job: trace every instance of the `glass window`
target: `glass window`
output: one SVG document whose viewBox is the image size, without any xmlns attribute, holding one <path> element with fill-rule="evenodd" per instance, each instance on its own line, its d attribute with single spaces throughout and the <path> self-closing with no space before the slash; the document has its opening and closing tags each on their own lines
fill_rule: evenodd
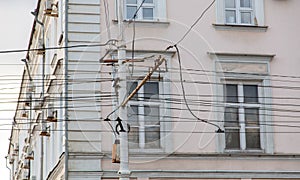
<svg viewBox="0 0 300 180">
<path fill-rule="evenodd" d="M 131 105 L 133 106 L 128 107 L 128 122 L 130 125 L 130 131 L 128 135 L 129 147 L 133 148 L 137 148 L 139 145 L 139 130 L 138 113 L 138 106 L 137 106 Z"/>
<path fill-rule="evenodd" d="M 226 22 L 229 23 L 236 23 L 236 11 L 234 10 L 226 10 Z"/>
<path fill-rule="evenodd" d="M 260 141 L 260 132 L 259 109 L 260 105 L 258 103 L 258 86 L 256 85 L 230 84 L 224 85 L 225 91 L 226 102 L 231 104 L 225 104 L 224 116 L 225 138 L 225 148 L 234 150 L 238 149 L 243 150 L 257 150 L 261 148 Z M 241 97 L 240 99 L 236 97 Z"/>
<path fill-rule="evenodd" d="M 238 129 L 227 129 L 225 132 L 226 149 L 240 149 L 240 134 Z"/>
<path fill-rule="evenodd" d="M 241 23 L 244 24 L 251 24 L 252 22 L 251 21 L 252 17 L 251 16 L 251 12 L 241 12 Z"/>
<path fill-rule="evenodd" d="M 135 6 L 127 6 L 127 19 L 129 19 L 133 18 L 134 15 L 137 9 L 137 7 Z"/>
<path fill-rule="evenodd" d="M 259 112 L 258 108 L 245 108 L 245 118 L 246 126 L 253 126 L 251 127 L 255 126 L 255 127 L 259 126 Z"/>
<path fill-rule="evenodd" d="M 158 97 L 157 97 L 159 93 L 159 86 L 158 82 L 148 82 L 144 84 L 144 95 L 145 99 L 149 99 L 153 98 L 153 100 L 157 100 Z"/>
<path fill-rule="evenodd" d="M 153 4 L 154 3 L 153 0 L 145 0 L 145 3 L 149 3 Z"/>
<path fill-rule="evenodd" d="M 146 127 L 145 130 L 145 148 L 160 148 L 160 128 L 158 127 Z"/>
<path fill-rule="evenodd" d="M 127 0 L 127 2 L 126 0 L 127 4 L 137 4 L 137 0 Z"/>
<path fill-rule="evenodd" d="M 152 20 L 153 20 L 154 15 L 153 8 L 143 8 L 143 19 Z"/>
<path fill-rule="evenodd" d="M 239 125 L 238 110 L 238 108 L 228 107 L 226 107 L 225 110 L 225 127 L 238 127 Z"/>
<path fill-rule="evenodd" d="M 230 103 L 234 103 L 238 102 L 238 91 L 237 87 L 238 87 L 237 85 L 227 84 L 225 86 L 224 92 L 225 90 L 225 102 Z"/>
<path fill-rule="evenodd" d="M 246 149 L 260 149 L 261 145 L 260 144 L 260 133 L 259 129 L 255 129 L 251 128 L 252 129 L 246 129 Z"/>
<path fill-rule="evenodd" d="M 165 4 L 165 0 L 161 0 L 164 2 L 158 3 L 157 4 L 155 0 L 127 0 L 126 3 L 126 18 L 131 20 L 136 12 L 136 19 L 139 20 L 154 20 L 154 17 L 157 17 L 163 14 L 164 9 L 160 9 L 162 8 L 161 5 Z M 137 9 L 140 7 L 141 7 L 138 12 Z M 159 17 L 162 18 L 164 17 Z"/>
<path fill-rule="evenodd" d="M 244 92 L 244 102 L 247 103 L 257 103 L 258 101 L 258 86 L 256 85 L 245 85 L 243 86 Z"/>
<path fill-rule="evenodd" d="M 143 86 L 138 92 L 137 97 L 148 99 L 148 101 L 131 101 L 132 104 L 128 107 L 128 121 L 131 127 L 131 131 L 128 136 L 129 140 L 130 147 L 135 149 L 139 148 L 154 149 L 160 148 L 160 107 L 157 103 L 159 92 L 159 82 L 146 82 Z M 129 88 L 130 93 L 137 87 L 138 82 L 128 82 L 126 87 Z M 153 100 L 157 100 L 154 102 L 153 104 Z"/>
<path fill-rule="evenodd" d="M 252 0 L 225 0 L 225 22 L 231 24 L 253 24 L 254 19 L 253 18 L 253 12 L 254 12 L 252 8 Z"/>
<path fill-rule="evenodd" d="M 246 8 L 251 8 L 252 6 L 252 0 L 240 0 L 240 6 Z"/>
<path fill-rule="evenodd" d="M 235 0 L 225 0 L 225 7 L 228 8 L 235 8 Z"/>
<path fill-rule="evenodd" d="M 128 92 L 128 96 L 135 90 L 138 84 L 137 82 L 127 82 L 127 89 L 129 89 Z M 133 96 L 132 100 L 138 100 L 138 94 L 137 93 Z"/>
</svg>

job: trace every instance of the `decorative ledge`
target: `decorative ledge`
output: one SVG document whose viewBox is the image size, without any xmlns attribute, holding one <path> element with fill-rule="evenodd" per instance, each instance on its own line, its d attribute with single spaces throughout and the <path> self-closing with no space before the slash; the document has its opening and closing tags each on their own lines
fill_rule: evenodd
<svg viewBox="0 0 300 180">
<path fill-rule="evenodd" d="M 171 23 L 167 21 L 151 20 L 135 20 L 135 23 L 140 24 L 155 24 L 168 25 Z M 134 21 L 125 20 L 122 22 L 127 23 L 129 24 L 133 22 Z M 112 20 L 115 24 L 119 22 L 117 21 L 119 20 L 116 19 Z"/>
<path fill-rule="evenodd" d="M 213 24 L 214 28 L 217 30 L 234 31 L 244 31 L 261 32 L 266 32 L 268 28 L 268 26 L 262 26 L 246 25 L 241 25 L 225 24 Z"/>
<path fill-rule="evenodd" d="M 232 57 L 230 58 L 235 57 L 242 57 L 247 58 L 245 57 L 254 58 L 265 58 L 270 59 L 267 61 L 271 61 L 276 55 L 277 54 L 263 54 L 247 53 L 240 53 L 224 52 L 207 52 L 207 54 L 211 56 L 226 57 Z"/>
</svg>

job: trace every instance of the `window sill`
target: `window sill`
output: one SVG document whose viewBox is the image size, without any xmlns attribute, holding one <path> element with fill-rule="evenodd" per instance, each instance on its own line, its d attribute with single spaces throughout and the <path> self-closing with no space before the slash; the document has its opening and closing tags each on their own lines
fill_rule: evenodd
<svg viewBox="0 0 300 180">
<path fill-rule="evenodd" d="M 158 154 L 156 153 L 160 154 L 164 152 L 164 150 L 162 149 L 133 149 L 129 148 L 129 152 L 132 153 L 139 153 L 154 154 Z"/>
<path fill-rule="evenodd" d="M 230 24 L 213 24 L 214 28 L 217 30 L 222 30 L 231 31 L 229 30 L 238 31 L 244 31 L 261 32 L 266 32 L 268 28 L 268 26 L 263 26 L 247 25 Z"/>
<path fill-rule="evenodd" d="M 171 23 L 167 21 L 153 20 L 135 20 L 135 23 L 140 24 L 155 24 L 168 25 Z M 133 21 L 128 20 L 124 20 L 123 22 L 129 24 L 133 22 Z M 112 20 L 115 24 L 119 22 L 117 21 L 119 20 L 116 19 Z"/>
<path fill-rule="evenodd" d="M 247 154 L 250 155 L 248 154 L 254 155 L 258 155 L 265 154 L 265 151 L 263 150 L 258 150 L 260 149 L 254 150 L 233 150 L 225 149 L 224 152 L 226 154 L 235 154 L 244 155 L 242 154 L 247 155 Z"/>
</svg>

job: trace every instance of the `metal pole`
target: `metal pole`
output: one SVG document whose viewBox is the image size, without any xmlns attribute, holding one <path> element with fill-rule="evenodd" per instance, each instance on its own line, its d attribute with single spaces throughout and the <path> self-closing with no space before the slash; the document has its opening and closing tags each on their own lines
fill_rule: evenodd
<svg viewBox="0 0 300 180">
<path fill-rule="evenodd" d="M 123 20 L 124 20 L 123 16 L 124 6 L 124 0 L 118 0 L 118 21 L 119 33 L 120 41 L 119 39 L 118 58 L 118 63 L 119 67 L 118 74 L 119 84 L 119 88 L 117 85 L 118 91 L 118 103 L 120 107 L 119 110 L 119 116 L 122 120 L 127 119 L 127 110 L 126 106 L 121 106 L 122 102 L 125 98 L 127 93 L 126 88 L 126 80 L 127 72 L 126 63 L 122 62 L 125 61 L 126 57 L 125 41 Z M 127 132 L 120 132 L 120 167 L 118 172 L 120 180 L 129 180 L 130 173 L 129 166 L 128 140 L 128 136 Z"/>
</svg>

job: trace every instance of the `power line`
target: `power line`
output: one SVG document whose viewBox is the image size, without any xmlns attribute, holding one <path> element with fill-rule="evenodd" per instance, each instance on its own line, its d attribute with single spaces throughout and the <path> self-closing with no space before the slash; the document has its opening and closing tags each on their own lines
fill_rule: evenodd
<svg viewBox="0 0 300 180">
<path fill-rule="evenodd" d="M 181 59 L 179 49 L 178 50 L 177 45 L 173 46 L 176 48 L 178 59 L 179 67 L 180 71 L 179 76 L 180 74 L 180 80 L 183 96 L 184 101 L 186 106 L 188 110 L 192 115 L 193 116 L 198 120 L 207 124 L 213 125 L 214 126 L 218 128 L 217 133 L 224 133 L 224 130 L 223 130 L 216 124 L 210 122 L 206 120 L 202 119 L 195 115 L 191 109 L 190 108 L 186 98 L 185 88 L 184 87 L 182 74 L 181 69 Z"/>
<path fill-rule="evenodd" d="M 216 0 L 213 0 L 209 6 L 205 9 L 197 19 L 190 27 L 188 30 L 182 37 L 174 46 L 180 44 L 187 36 L 191 31 L 203 17 L 208 10 L 212 7 Z"/>
<path fill-rule="evenodd" d="M 108 40 L 106 43 L 102 44 L 88 44 L 74 45 L 70 46 L 54 47 L 43 48 L 33 49 L 24 49 L 8 50 L 4 50 L 0 51 L 0 54 L 16 53 L 25 52 L 40 51 L 44 50 L 43 51 L 51 50 L 66 49 L 74 48 L 91 47 L 98 47 L 110 45 L 116 45 L 114 44 L 118 41 L 114 39 L 110 39 L 112 40 Z"/>
</svg>

